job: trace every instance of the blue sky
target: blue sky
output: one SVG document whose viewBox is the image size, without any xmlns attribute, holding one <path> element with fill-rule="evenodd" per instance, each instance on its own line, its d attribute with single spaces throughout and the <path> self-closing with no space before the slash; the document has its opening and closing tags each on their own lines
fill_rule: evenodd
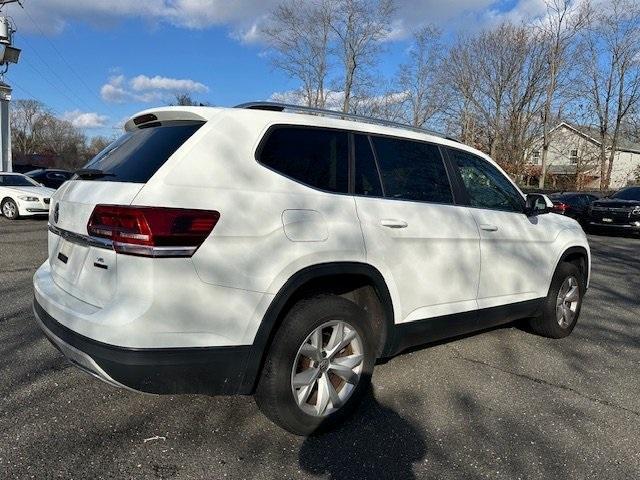
<svg viewBox="0 0 640 480">
<path fill-rule="evenodd" d="M 16 5 L 5 6 L 3 13 L 13 17 L 18 30 L 13 43 L 23 50 L 19 65 L 12 65 L 5 79 L 15 88 L 13 98 L 36 98 L 51 108 L 59 116 L 70 120 L 90 134 L 114 135 L 124 119 L 139 110 L 167 102 L 175 91 L 189 91 L 196 99 L 224 107 L 251 100 L 267 99 L 274 93 L 294 89 L 297 85 L 280 72 L 273 70 L 264 54 L 265 47 L 255 35 L 256 29 L 276 0 L 113 0 L 106 2 L 79 0 L 23 0 L 24 10 Z M 397 0 L 399 8 L 394 23 L 394 40 L 389 42 L 379 68 L 380 76 L 391 76 L 398 64 L 404 60 L 411 31 L 424 23 L 432 22 L 448 33 L 477 28 L 505 18 L 519 20 L 541 12 L 542 0 Z"/>
</svg>

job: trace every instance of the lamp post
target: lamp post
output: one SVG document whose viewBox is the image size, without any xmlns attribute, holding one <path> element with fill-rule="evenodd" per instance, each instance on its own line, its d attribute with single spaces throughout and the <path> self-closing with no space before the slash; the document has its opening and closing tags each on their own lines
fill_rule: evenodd
<svg viewBox="0 0 640 480">
<path fill-rule="evenodd" d="M 3 81 L 0 81 L 0 152 L 1 164 L 0 171 L 12 172 L 11 134 L 9 118 L 9 105 L 12 90 L 10 86 Z"/>
<path fill-rule="evenodd" d="M 12 46 L 15 29 L 10 18 L 0 15 L 0 171 L 12 172 L 11 137 L 9 115 L 9 105 L 12 89 L 4 80 L 4 75 L 7 71 L 10 63 L 18 63 L 21 50 Z M 21 3 L 17 0 L 0 0 L 0 11 L 6 4 L 13 3 Z"/>
</svg>

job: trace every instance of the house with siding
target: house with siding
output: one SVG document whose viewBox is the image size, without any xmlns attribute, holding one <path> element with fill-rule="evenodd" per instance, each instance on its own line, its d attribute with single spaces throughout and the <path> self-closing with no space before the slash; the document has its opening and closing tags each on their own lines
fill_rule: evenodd
<svg viewBox="0 0 640 480">
<path fill-rule="evenodd" d="M 600 189 L 600 171 L 599 158 L 601 142 L 597 139 L 599 135 L 592 128 L 577 126 L 562 122 L 550 131 L 551 139 L 547 156 L 547 164 L 548 184 L 554 187 L 563 188 Z M 616 147 L 610 184 L 610 189 L 618 189 L 631 184 L 640 183 L 640 144 L 632 142 L 626 139 L 621 139 Z M 527 163 L 532 166 L 541 165 L 542 147 L 542 138 L 539 138 L 527 153 Z M 607 148 L 607 157 L 611 149 Z"/>
</svg>

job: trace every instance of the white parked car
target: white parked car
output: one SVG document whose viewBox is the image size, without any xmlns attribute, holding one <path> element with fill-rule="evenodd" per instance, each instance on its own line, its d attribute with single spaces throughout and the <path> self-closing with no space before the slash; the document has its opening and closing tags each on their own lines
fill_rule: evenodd
<svg viewBox="0 0 640 480">
<path fill-rule="evenodd" d="M 49 258 L 34 275 L 36 318 L 47 337 L 76 365 L 111 385 L 151 393 L 255 394 L 259 406 L 274 422 L 296 434 L 307 434 L 339 423 L 355 408 L 369 384 L 376 360 L 418 345 L 526 318 L 534 332 L 553 338 L 568 336 L 577 322 L 590 274 L 590 250 L 584 233 L 576 221 L 549 212 L 549 203 L 542 195 L 525 196 L 490 158 L 474 149 L 450 139 L 398 125 L 334 113 L 266 103 L 245 105 L 240 108 L 168 107 L 144 111 L 126 122 L 125 133 L 54 194 L 49 222 Z"/>
<path fill-rule="evenodd" d="M 14 220 L 20 217 L 38 215 L 48 214 L 49 211 L 50 199 L 55 190 L 43 186 L 27 176 L 21 174 L 0 172 L 0 210 L 5 217 L 9 219 Z"/>
</svg>

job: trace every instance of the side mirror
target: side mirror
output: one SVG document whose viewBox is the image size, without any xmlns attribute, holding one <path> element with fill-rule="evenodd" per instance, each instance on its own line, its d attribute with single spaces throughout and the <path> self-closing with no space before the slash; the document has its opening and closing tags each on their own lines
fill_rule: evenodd
<svg viewBox="0 0 640 480">
<path fill-rule="evenodd" d="M 549 198 L 545 195 L 539 194 L 528 194 L 526 197 L 525 213 L 529 216 L 544 214 L 549 212 L 553 206 L 553 204 Z"/>
</svg>

